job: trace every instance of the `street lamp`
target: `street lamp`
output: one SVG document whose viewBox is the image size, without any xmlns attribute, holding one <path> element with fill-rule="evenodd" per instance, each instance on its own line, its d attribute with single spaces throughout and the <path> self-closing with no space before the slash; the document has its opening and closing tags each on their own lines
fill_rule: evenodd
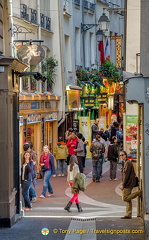
<svg viewBox="0 0 149 240">
<path fill-rule="evenodd" d="M 81 23 L 81 32 L 83 32 L 88 30 L 95 26 L 99 26 L 99 31 L 108 31 L 109 27 L 110 21 L 106 15 L 105 14 L 104 12 L 100 18 L 99 17 L 98 24 L 87 24 Z"/>
<path fill-rule="evenodd" d="M 105 32 L 106 31 L 108 31 L 110 23 L 110 21 L 106 15 L 105 14 L 104 12 L 101 17 L 100 17 L 98 21 L 99 29 L 100 29 Z"/>
</svg>

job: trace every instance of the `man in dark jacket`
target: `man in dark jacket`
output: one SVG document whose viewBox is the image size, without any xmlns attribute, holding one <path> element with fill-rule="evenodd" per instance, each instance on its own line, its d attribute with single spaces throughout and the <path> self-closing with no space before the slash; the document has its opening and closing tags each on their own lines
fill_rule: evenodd
<svg viewBox="0 0 149 240">
<path fill-rule="evenodd" d="M 96 120 L 94 124 L 93 124 L 91 128 L 92 132 L 92 140 L 94 140 L 94 139 L 98 133 L 99 129 L 98 125 L 99 121 L 100 120 Z"/>
<path fill-rule="evenodd" d="M 114 136 L 113 136 L 110 144 L 108 148 L 108 152 L 107 156 L 109 161 L 110 161 L 110 180 L 119 180 L 116 177 L 117 165 L 118 151 L 117 146 L 116 142 L 117 144 L 117 138 Z"/>
<path fill-rule="evenodd" d="M 105 147 L 104 146 L 100 141 L 100 135 L 96 135 L 96 141 L 93 143 L 92 144 L 90 148 L 90 152 L 92 153 L 92 158 L 93 174 L 93 181 L 100 182 L 100 178 L 102 170 L 103 159 L 103 155 L 105 151 Z"/>
<path fill-rule="evenodd" d="M 123 218 L 122 216 L 121 219 L 131 219 L 132 217 L 132 204 L 131 200 L 137 197 L 138 196 L 142 198 L 142 191 L 140 191 L 140 190 L 133 193 L 131 193 L 133 188 L 136 184 L 135 173 L 133 165 L 131 161 L 127 159 L 127 153 L 125 151 L 121 151 L 120 154 L 121 159 L 124 161 L 124 167 L 122 173 L 122 186 L 120 188 L 122 191 L 122 200 L 125 201 L 126 201 L 126 214 Z"/>
</svg>

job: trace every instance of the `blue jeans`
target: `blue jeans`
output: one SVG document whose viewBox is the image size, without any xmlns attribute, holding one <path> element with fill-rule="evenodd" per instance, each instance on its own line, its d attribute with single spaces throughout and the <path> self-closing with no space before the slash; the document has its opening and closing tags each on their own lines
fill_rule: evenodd
<svg viewBox="0 0 149 240">
<path fill-rule="evenodd" d="M 53 194 L 53 190 L 49 180 L 50 180 L 51 174 L 52 176 L 52 171 L 50 170 L 46 171 L 45 170 L 44 177 L 43 190 L 42 195 L 45 196 L 46 196 L 46 192 L 48 188 L 48 192 L 51 194 Z"/>
<path fill-rule="evenodd" d="M 22 193 L 24 200 L 26 209 L 27 208 L 31 208 L 31 206 L 29 196 L 29 190 L 31 183 L 31 181 L 27 181 L 23 180 L 22 183 Z"/>
<path fill-rule="evenodd" d="M 60 173 L 64 173 L 64 169 L 65 159 L 59 159 L 58 161 L 60 169 Z"/>
<path fill-rule="evenodd" d="M 36 198 L 36 192 L 34 188 L 33 187 L 33 183 L 32 183 L 29 189 L 29 196 L 31 201 L 33 199 L 31 198 Z"/>
<path fill-rule="evenodd" d="M 92 160 L 93 162 L 93 175 L 96 175 L 96 181 L 100 180 L 100 177 L 102 173 L 102 168 L 103 160 L 101 159 L 97 160 Z"/>
</svg>

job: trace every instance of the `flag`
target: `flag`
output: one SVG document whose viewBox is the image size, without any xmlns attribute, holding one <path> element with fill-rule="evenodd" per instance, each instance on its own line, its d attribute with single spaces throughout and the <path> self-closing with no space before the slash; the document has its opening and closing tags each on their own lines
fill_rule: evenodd
<svg viewBox="0 0 149 240">
<path fill-rule="evenodd" d="M 107 37 L 105 48 L 105 60 L 110 60 L 110 48 L 108 40 L 108 39 Z"/>
<path fill-rule="evenodd" d="M 100 58 L 101 64 L 104 64 L 105 60 L 104 46 L 104 42 L 103 41 L 99 41 L 98 45 L 98 49 L 100 52 Z"/>
</svg>

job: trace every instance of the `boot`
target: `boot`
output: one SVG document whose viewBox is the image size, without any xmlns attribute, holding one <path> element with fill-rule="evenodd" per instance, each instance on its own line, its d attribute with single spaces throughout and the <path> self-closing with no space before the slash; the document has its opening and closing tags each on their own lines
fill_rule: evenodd
<svg viewBox="0 0 149 240">
<path fill-rule="evenodd" d="M 65 208 L 63 209 L 66 210 L 69 212 L 71 212 L 70 209 L 70 208 L 72 204 L 73 203 L 69 201 Z"/>
<path fill-rule="evenodd" d="M 79 212 L 83 212 L 82 208 L 81 207 L 80 203 L 76 204 L 78 211 Z"/>
</svg>

